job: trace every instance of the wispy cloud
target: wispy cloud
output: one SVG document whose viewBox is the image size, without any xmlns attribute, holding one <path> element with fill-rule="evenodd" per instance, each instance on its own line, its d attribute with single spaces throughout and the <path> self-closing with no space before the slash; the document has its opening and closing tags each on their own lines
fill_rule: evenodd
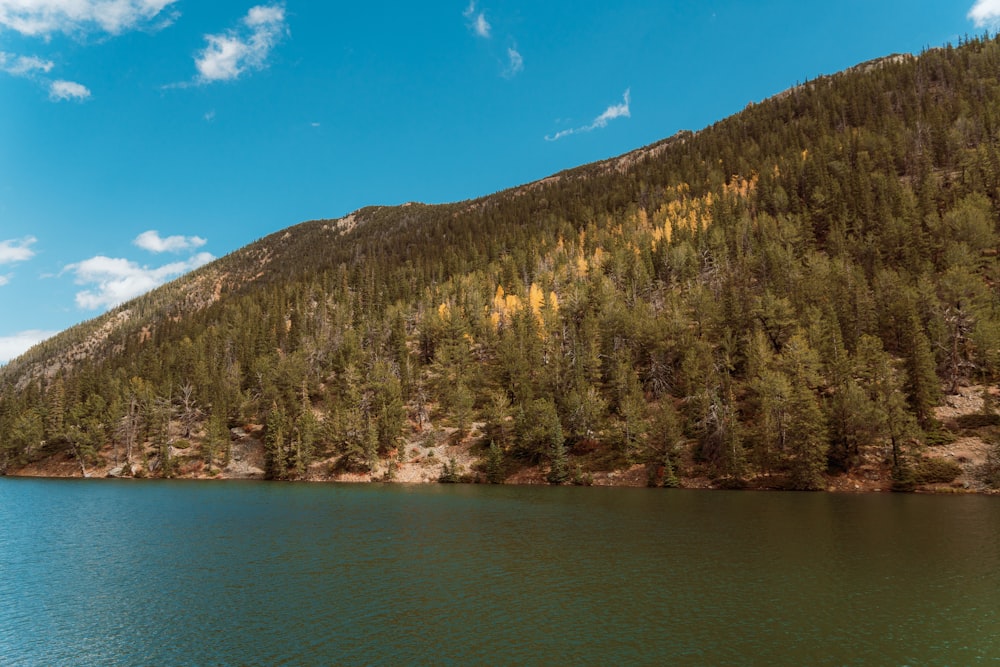
<svg viewBox="0 0 1000 667">
<path fill-rule="evenodd" d="M 175 253 L 187 250 L 192 250 L 205 245 L 206 239 L 196 236 L 187 237 L 179 235 L 175 235 L 162 238 L 156 230 L 150 230 L 138 235 L 133 242 L 136 246 L 153 253 L 161 253 L 168 252 Z"/>
<path fill-rule="evenodd" d="M 508 47 L 507 51 L 508 59 L 508 64 L 502 73 L 505 78 L 512 78 L 524 69 L 524 64 L 522 55 L 520 54 L 515 45 L 514 47 Z"/>
<path fill-rule="evenodd" d="M 25 261 L 34 257 L 36 253 L 30 247 L 38 241 L 34 236 L 28 236 L 21 239 L 15 239 L 0 241 L 0 264 L 4 264 Z"/>
<path fill-rule="evenodd" d="M 178 0 L 0 0 L 0 26 L 27 36 L 47 37 L 54 33 L 77 34 L 100 32 L 116 35 L 148 24 L 158 17 L 164 9 L 174 4 Z"/>
<path fill-rule="evenodd" d="M 0 70 L 5 72 L 14 76 L 30 76 L 38 72 L 47 73 L 54 67 L 54 62 L 45 60 L 32 56 L 20 56 L 13 54 L 0 51 Z"/>
<path fill-rule="evenodd" d="M 35 345 L 59 332 L 54 331 L 32 330 L 27 330 L 8 336 L 0 336 L 0 364 L 4 364 L 22 354 Z"/>
<path fill-rule="evenodd" d="M 630 118 L 630 88 L 623 93 L 623 102 L 619 104 L 611 105 L 588 125 L 560 131 L 552 135 L 545 135 L 545 141 L 556 141 L 567 136 L 580 133 L 590 132 L 597 129 L 605 128 L 611 120 L 623 117 Z"/>
<path fill-rule="evenodd" d="M 511 45 L 506 48 L 506 58 L 500 55 L 501 51 L 499 45 L 492 40 L 493 34 L 493 27 L 486 18 L 486 12 L 478 7 L 477 0 L 470 0 L 469 4 L 463 13 L 468 29 L 476 36 L 491 43 L 489 50 L 495 53 L 501 66 L 500 75 L 510 80 L 524 69 L 524 60 L 522 55 L 518 50 L 516 43 L 509 34 L 505 41 Z"/>
<path fill-rule="evenodd" d="M 207 46 L 195 57 L 195 65 L 198 72 L 195 83 L 201 84 L 238 79 L 246 71 L 263 69 L 272 50 L 288 32 L 284 6 L 279 4 L 253 6 L 236 27 L 224 33 L 205 35 Z"/>
<path fill-rule="evenodd" d="M 172 279 L 208 263 L 215 258 L 210 253 L 202 252 L 188 259 L 153 268 L 145 267 L 127 259 L 98 256 L 65 267 L 64 272 L 72 272 L 75 276 L 75 281 L 78 285 L 91 287 L 77 293 L 75 299 L 79 308 L 90 310 L 112 307 L 142 294 Z"/>
<path fill-rule="evenodd" d="M 475 0 L 471 0 L 470 4 L 462 15 L 467 19 L 470 29 L 478 36 L 485 39 L 489 39 L 491 35 L 491 26 L 485 16 L 485 12 L 481 11 L 477 12 L 477 8 Z"/>
<path fill-rule="evenodd" d="M 977 0 L 967 14 L 967 18 L 973 21 L 976 26 L 982 28 L 987 27 L 991 27 L 995 28 L 1000 27 L 1000 0 Z"/>
<path fill-rule="evenodd" d="M 474 24 L 474 28 L 477 35 L 484 38 L 489 38 L 491 33 L 491 26 L 485 18 L 485 13 L 480 13 L 476 18 Z"/>
<path fill-rule="evenodd" d="M 49 89 L 49 98 L 53 101 L 63 101 L 68 100 L 83 101 L 91 96 L 91 91 L 85 86 L 76 82 L 64 80 L 56 80 L 51 83 Z"/>
<path fill-rule="evenodd" d="M 623 103 L 610 106 L 600 116 L 599 115 L 588 129 L 593 129 L 606 127 L 607 123 L 611 120 L 621 117 L 630 117 L 630 88 L 623 93 Z"/>
</svg>

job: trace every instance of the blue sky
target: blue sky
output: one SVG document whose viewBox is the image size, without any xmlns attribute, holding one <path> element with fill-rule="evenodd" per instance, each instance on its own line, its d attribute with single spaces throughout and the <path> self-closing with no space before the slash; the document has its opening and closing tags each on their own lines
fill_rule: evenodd
<svg viewBox="0 0 1000 667">
<path fill-rule="evenodd" d="M 340 217 L 364 205 L 463 200 L 534 180 L 563 169 L 622 153 L 687 129 L 696 130 L 804 80 L 893 52 L 917 52 L 1000 26 L 1000 0 L 945 0 L 805 2 L 801 0 L 690 2 L 659 0 L 532 2 L 509 0 L 353 3 L 295 0 L 276 2 L 165 0 L 0 0 L 0 364 L 41 339 L 279 229 L 307 219 Z"/>
</svg>

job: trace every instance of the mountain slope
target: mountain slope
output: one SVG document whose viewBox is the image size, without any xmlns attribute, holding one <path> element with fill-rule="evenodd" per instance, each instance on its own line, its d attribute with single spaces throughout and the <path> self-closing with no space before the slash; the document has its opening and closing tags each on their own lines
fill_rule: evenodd
<svg viewBox="0 0 1000 667">
<path fill-rule="evenodd" d="M 982 402 L 977 419 L 939 418 L 942 397 L 996 381 L 1000 367 L 1000 303 L 997 292 L 1000 194 L 1000 43 L 981 39 L 912 57 L 893 56 L 804 84 L 696 133 L 685 132 L 641 150 L 476 200 L 451 204 L 366 208 L 338 221 L 310 221 L 281 231 L 43 344 L 0 370 L 0 466 L 12 472 L 59 460 L 76 470 L 116 466 L 146 476 L 260 472 L 274 478 L 331 478 L 439 474 L 441 451 L 456 455 L 443 476 L 585 482 L 623 476 L 669 485 L 680 482 L 810 489 L 866 478 L 883 487 L 890 474 L 899 489 L 956 476 L 966 484 L 991 479 L 996 460 L 947 465 L 931 448 L 959 436 L 991 437 L 997 421 L 990 399 Z"/>
</svg>

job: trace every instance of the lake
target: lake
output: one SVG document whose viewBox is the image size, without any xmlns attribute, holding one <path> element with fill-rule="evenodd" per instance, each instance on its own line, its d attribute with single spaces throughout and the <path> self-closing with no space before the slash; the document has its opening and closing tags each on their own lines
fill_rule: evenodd
<svg viewBox="0 0 1000 667">
<path fill-rule="evenodd" d="M 0 479 L 0 665 L 265 665 L 397 664 L 946 665 L 995 664 L 1000 654 L 1000 498 L 979 496 L 849 495 L 599 488 L 285 484 L 277 483 Z"/>
</svg>

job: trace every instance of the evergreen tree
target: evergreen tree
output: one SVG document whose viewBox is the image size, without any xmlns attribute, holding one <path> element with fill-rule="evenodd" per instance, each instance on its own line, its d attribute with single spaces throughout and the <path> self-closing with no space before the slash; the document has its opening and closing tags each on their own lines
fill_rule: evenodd
<svg viewBox="0 0 1000 667">
<path fill-rule="evenodd" d="M 935 368 L 935 363 L 930 344 L 915 314 L 910 319 L 910 328 L 908 333 L 906 349 L 907 391 L 918 424 L 925 430 L 933 430 L 937 425 L 932 409 L 940 400 L 940 383 Z"/>
<path fill-rule="evenodd" d="M 220 454 L 222 455 L 222 466 L 229 465 L 230 433 L 224 421 L 220 415 L 213 415 L 210 420 L 205 440 L 204 451 L 205 462 L 209 473 L 212 473 Z"/>
<path fill-rule="evenodd" d="M 486 463 L 486 479 L 491 484 L 499 484 L 503 482 L 504 478 L 504 468 L 503 451 L 499 445 L 495 442 L 491 442 L 488 457 Z"/>
<path fill-rule="evenodd" d="M 515 453 L 524 459 L 534 463 L 540 462 L 543 458 L 550 457 L 564 444 L 564 438 L 559 418 L 551 398 L 538 398 L 520 410 L 515 428 Z"/>
<path fill-rule="evenodd" d="M 551 443 L 551 450 L 549 455 L 550 463 L 550 469 L 545 479 L 551 484 L 561 484 L 568 480 L 569 475 L 567 467 L 567 453 L 564 444 L 560 439 Z"/>
<path fill-rule="evenodd" d="M 268 415 L 265 434 L 265 472 L 270 479 L 286 479 L 288 475 L 288 440 L 291 435 L 287 415 L 281 405 L 275 400 Z"/>
<path fill-rule="evenodd" d="M 793 488 L 804 490 L 814 490 L 822 487 L 822 473 L 826 467 L 829 441 L 825 420 L 816 393 L 820 381 L 818 356 L 800 332 L 793 335 L 787 343 L 781 361 L 790 380 L 788 437 L 790 478 Z"/>
<path fill-rule="evenodd" d="M 371 382 L 373 389 L 373 409 L 376 417 L 379 447 L 381 451 L 387 451 L 395 449 L 397 441 L 401 434 L 404 417 L 404 409 L 402 395 L 402 385 L 395 368 L 384 362 L 377 361 L 373 369 Z"/>
</svg>

